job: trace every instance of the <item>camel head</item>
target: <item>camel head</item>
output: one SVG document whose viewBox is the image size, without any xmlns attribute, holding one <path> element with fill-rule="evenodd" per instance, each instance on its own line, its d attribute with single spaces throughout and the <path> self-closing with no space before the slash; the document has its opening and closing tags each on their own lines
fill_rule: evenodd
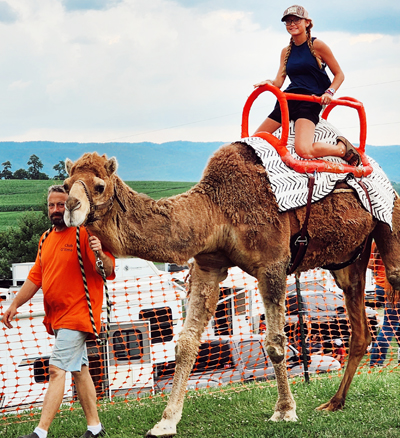
<svg viewBox="0 0 400 438">
<path fill-rule="evenodd" d="M 106 155 L 99 156 L 96 152 L 85 154 L 74 163 L 67 158 L 65 162 L 67 172 L 69 176 L 64 182 L 64 187 L 69 195 L 65 207 L 64 220 L 67 226 L 77 226 L 90 223 L 96 220 L 96 216 L 95 212 L 99 210 L 106 212 L 112 206 L 114 198 L 114 188 L 115 172 L 117 168 L 117 162 L 115 157 L 108 159 Z"/>
</svg>

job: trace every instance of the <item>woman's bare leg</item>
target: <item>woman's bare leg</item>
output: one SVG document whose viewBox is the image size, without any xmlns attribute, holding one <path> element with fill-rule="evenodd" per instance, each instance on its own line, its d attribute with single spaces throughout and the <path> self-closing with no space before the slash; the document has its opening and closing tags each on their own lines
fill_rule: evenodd
<svg viewBox="0 0 400 438">
<path fill-rule="evenodd" d="M 295 149 L 297 154 L 301 157 L 307 159 L 317 158 L 327 156 L 343 157 L 346 152 L 346 146 L 341 141 L 337 144 L 333 145 L 323 142 L 313 142 L 315 130 L 315 126 L 313 122 L 307 119 L 298 119 L 295 123 Z"/>
<path fill-rule="evenodd" d="M 270 118 L 268 118 L 263 121 L 263 122 L 258 128 L 255 132 L 255 133 L 260 132 L 265 132 L 274 133 L 276 130 L 280 128 L 281 124 L 282 123 L 277 122 L 274 120 Z"/>
</svg>

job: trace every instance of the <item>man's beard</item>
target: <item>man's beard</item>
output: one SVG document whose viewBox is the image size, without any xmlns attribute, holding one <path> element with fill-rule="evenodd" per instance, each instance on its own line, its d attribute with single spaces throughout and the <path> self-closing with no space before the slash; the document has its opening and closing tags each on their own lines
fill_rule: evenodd
<svg viewBox="0 0 400 438">
<path fill-rule="evenodd" d="M 51 215 L 50 218 L 51 223 L 55 226 L 65 226 L 65 221 L 64 223 L 63 215 L 59 213 L 55 213 Z"/>
</svg>

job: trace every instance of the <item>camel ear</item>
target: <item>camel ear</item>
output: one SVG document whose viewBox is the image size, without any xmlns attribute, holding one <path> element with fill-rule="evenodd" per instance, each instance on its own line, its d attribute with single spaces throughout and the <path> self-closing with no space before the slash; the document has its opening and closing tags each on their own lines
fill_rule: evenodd
<svg viewBox="0 0 400 438">
<path fill-rule="evenodd" d="M 65 163 L 65 169 L 69 176 L 71 176 L 71 169 L 73 165 L 73 162 L 68 158 L 66 158 Z"/>
<path fill-rule="evenodd" d="M 115 173 L 118 167 L 118 165 L 117 161 L 115 157 L 112 157 L 106 162 L 105 167 L 106 170 L 108 175 L 110 176 L 114 173 Z"/>
</svg>

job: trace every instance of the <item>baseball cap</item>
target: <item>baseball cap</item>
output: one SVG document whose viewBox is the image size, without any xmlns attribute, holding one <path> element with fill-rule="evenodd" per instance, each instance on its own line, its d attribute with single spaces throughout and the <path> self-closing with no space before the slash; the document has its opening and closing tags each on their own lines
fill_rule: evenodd
<svg viewBox="0 0 400 438">
<path fill-rule="evenodd" d="M 297 5 L 293 5 L 285 10 L 283 14 L 283 16 L 281 20 L 283 22 L 287 16 L 292 15 L 301 18 L 309 20 L 311 20 L 308 13 L 304 7 Z"/>
</svg>

